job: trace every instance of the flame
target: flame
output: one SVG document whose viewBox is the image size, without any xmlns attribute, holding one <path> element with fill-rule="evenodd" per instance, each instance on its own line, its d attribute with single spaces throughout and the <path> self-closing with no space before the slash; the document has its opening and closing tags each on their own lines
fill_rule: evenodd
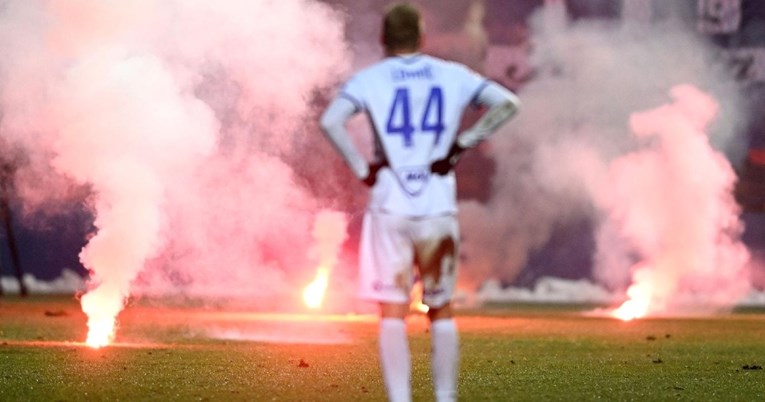
<svg viewBox="0 0 765 402">
<path fill-rule="evenodd" d="M 637 318 L 641 318 L 645 316 L 648 310 L 648 305 L 649 305 L 647 300 L 627 300 L 619 307 L 613 311 L 611 315 L 615 318 L 619 319 L 623 321 L 630 321 Z"/>
<path fill-rule="evenodd" d="M 313 281 L 306 286 L 303 292 L 303 298 L 306 306 L 312 309 L 317 309 L 322 305 L 328 284 L 329 274 L 329 269 L 321 265 L 317 270 L 316 276 Z"/>
<path fill-rule="evenodd" d="M 313 235 L 315 242 L 308 254 L 318 259 L 318 266 L 315 279 L 311 283 L 307 285 L 303 292 L 303 298 L 306 306 L 312 309 L 317 309 L 322 305 L 328 285 L 329 275 L 332 267 L 336 266 L 338 253 L 343 243 L 347 237 L 346 229 L 347 225 L 347 218 L 344 213 L 328 210 L 322 210 L 317 215 L 314 222 Z"/>
<path fill-rule="evenodd" d="M 628 300 L 624 302 L 621 306 L 615 309 L 611 314 L 615 318 L 625 321 L 630 321 L 637 318 L 645 317 L 648 313 L 651 306 L 653 291 L 648 283 L 643 282 L 631 285 L 627 291 Z"/>
<path fill-rule="evenodd" d="M 419 312 L 424 314 L 428 313 L 430 307 L 424 304 L 420 301 L 413 300 L 413 301 L 410 305 L 410 309 L 413 311 Z"/>
<path fill-rule="evenodd" d="M 115 337 L 117 316 L 124 305 L 123 298 L 120 296 L 115 297 L 110 286 L 106 286 L 102 283 L 81 297 L 81 305 L 83 312 L 88 316 L 88 332 L 85 344 L 93 348 L 99 348 L 111 344 Z"/>
<path fill-rule="evenodd" d="M 85 343 L 92 348 L 100 348 L 109 345 L 114 340 L 115 330 L 115 318 L 103 317 L 101 318 L 90 318 L 87 325 L 89 329 L 86 341 Z"/>
<path fill-rule="evenodd" d="M 422 303 L 423 287 L 422 282 L 418 281 L 412 286 L 411 296 L 410 311 L 413 311 L 422 313 L 426 313 L 429 311 L 429 307 Z"/>
</svg>

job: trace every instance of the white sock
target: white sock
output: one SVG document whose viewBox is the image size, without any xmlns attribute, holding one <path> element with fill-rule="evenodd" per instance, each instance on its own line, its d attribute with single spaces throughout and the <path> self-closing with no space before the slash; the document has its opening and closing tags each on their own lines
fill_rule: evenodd
<svg viewBox="0 0 765 402">
<path fill-rule="evenodd" d="M 390 402 L 407 402 L 411 400 L 411 388 L 410 381 L 411 363 L 410 354 L 406 330 L 406 324 L 403 319 L 393 318 L 383 318 L 380 322 L 379 344 L 380 352 L 380 357 L 384 381 Z"/>
<path fill-rule="evenodd" d="M 457 401 L 457 381 L 459 361 L 459 340 L 456 325 L 454 319 L 440 319 L 436 320 L 431 323 L 431 335 L 432 353 L 431 357 L 433 384 L 437 402 Z"/>
</svg>

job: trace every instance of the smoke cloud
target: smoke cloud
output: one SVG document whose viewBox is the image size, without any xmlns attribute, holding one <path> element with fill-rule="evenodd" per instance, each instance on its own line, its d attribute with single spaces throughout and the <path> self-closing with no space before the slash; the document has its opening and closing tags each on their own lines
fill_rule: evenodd
<svg viewBox="0 0 765 402">
<path fill-rule="evenodd" d="M 276 294 L 290 293 L 298 304 L 301 288 L 313 278 L 321 252 L 313 229 L 347 221 L 353 230 L 358 220 L 340 213 L 327 225 L 316 223 L 321 210 L 362 210 L 364 192 L 347 189 L 351 176 L 314 127 L 321 94 L 346 77 L 351 68 L 379 59 L 378 31 L 381 3 L 365 1 L 347 3 L 350 19 L 324 3 L 311 0 L 270 1 L 138 0 L 132 2 L 0 0 L 0 130 L 4 152 L 18 160 L 16 187 L 28 210 L 59 209 L 83 201 L 94 214 L 94 231 L 80 258 L 93 275 L 86 300 L 104 292 L 110 299 L 93 303 L 111 307 L 107 315 L 119 312 L 127 294 L 183 295 L 243 299 L 273 309 Z M 687 175 L 665 184 L 677 192 L 677 202 L 662 202 L 637 216 L 636 223 L 655 218 L 662 226 L 690 212 L 681 200 L 707 206 L 713 228 L 702 229 L 709 240 L 716 229 L 730 247 L 700 241 L 691 248 L 707 244 L 703 255 L 729 258 L 732 267 L 739 266 L 746 252 L 740 250 L 735 209 L 726 199 L 731 173 L 718 151 L 735 161 L 742 148 L 739 125 L 745 123 L 740 89 L 713 49 L 684 25 L 669 21 L 648 24 L 637 21 L 567 21 L 563 2 L 551 1 L 533 20 L 530 47 L 534 78 L 521 89 L 522 113 L 493 137 L 484 150 L 494 162 L 491 196 L 486 202 L 462 201 L 460 217 L 464 237 L 462 279 L 473 288 L 489 278 L 512 281 L 526 264 L 529 254 L 543 246 L 559 226 L 586 217 L 597 226 L 593 277 L 611 289 L 625 290 L 633 280 L 634 263 L 653 259 L 624 221 L 652 191 L 633 193 L 631 166 L 662 177 L 668 159 L 697 157 L 698 168 L 719 179 L 708 192 L 676 183 L 695 184 Z M 482 2 L 423 2 L 432 37 L 429 51 L 483 69 L 487 34 L 481 28 Z M 630 116 L 657 106 L 712 97 L 720 108 L 692 127 L 696 137 L 658 134 L 632 135 L 643 130 Z M 353 121 L 352 131 L 367 153 L 371 144 L 365 122 Z M 700 96 L 667 95 L 680 84 L 699 89 Z M 674 278 L 697 290 L 705 287 L 679 270 Z M 341 255 L 334 270 L 343 281 L 352 279 Z M 745 275 L 733 270 L 732 293 L 744 288 Z M 661 232 L 668 240 L 683 237 L 685 232 Z M 345 231 L 326 236 L 335 247 Z"/>
<path fill-rule="evenodd" d="M 336 202 L 311 193 L 309 183 L 325 174 L 308 163 L 317 151 L 332 152 L 315 130 L 306 129 L 315 118 L 315 93 L 336 83 L 348 68 L 350 57 L 343 38 L 343 16 L 326 5 L 312 0 L 211 2 L 206 0 L 109 2 L 81 0 L 63 2 L 6 0 L 0 3 L 0 104 L 4 144 L 24 155 L 16 179 L 21 197 L 31 209 L 67 202 L 85 202 L 93 212 L 95 229 L 80 257 L 91 273 L 90 288 L 81 301 L 88 314 L 114 318 L 130 293 L 189 294 L 195 296 L 265 298 L 307 282 L 314 272 L 307 251 L 314 241 L 311 230 L 316 212 Z M 340 186 L 331 181 L 323 189 L 328 194 Z"/>
<path fill-rule="evenodd" d="M 718 106 L 714 99 L 692 87 L 682 85 L 671 88 L 672 102 L 648 111 L 634 113 L 630 119 L 630 126 L 636 137 L 648 144 L 643 148 L 618 158 L 611 163 L 608 182 L 609 191 L 603 198 L 609 221 L 619 228 L 618 233 L 609 233 L 629 245 L 615 249 L 626 251 L 621 260 L 627 260 L 631 252 L 640 260 L 631 267 L 632 284 L 627 291 L 631 303 L 639 305 L 643 313 L 656 314 L 690 307 L 694 309 L 730 307 L 749 291 L 749 278 L 746 266 L 750 256 L 740 239 L 743 227 L 738 215 L 740 210 L 732 196 L 735 173 L 725 156 L 711 148 L 704 130 L 717 114 Z M 599 251 L 604 254 L 612 254 L 612 240 L 601 245 Z M 625 267 L 600 264 L 602 275 L 607 275 L 610 269 Z"/>
<path fill-rule="evenodd" d="M 635 262 L 653 258 L 649 252 L 624 239 L 625 232 L 636 233 L 626 224 L 643 225 L 642 235 L 684 244 L 686 256 L 698 252 L 694 259 L 657 268 L 665 279 L 672 277 L 675 288 L 682 282 L 694 282 L 698 291 L 706 288 L 717 276 L 706 276 L 707 286 L 700 283 L 712 261 L 727 260 L 730 271 L 721 271 L 731 282 L 725 297 L 709 296 L 721 305 L 731 305 L 746 287 L 747 277 L 740 272 L 746 252 L 741 250 L 738 211 L 729 194 L 735 178 L 722 153 L 736 161 L 745 143 L 739 126 L 747 119 L 741 113 L 741 89 L 713 49 L 684 24 L 671 20 L 649 24 L 629 20 L 609 21 L 568 21 L 563 2 L 550 2 L 532 19 L 531 60 L 536 75 L 519 93 L 524 106 L 519 116 L 493 136 L 487 149 L 496 165 L 491 197 L 485 204 L 470 200 L 461 204 L 465 262 L 463 272 L 471 284 L 479 284 L 487 277 L 510 281 L 517 277 L 532 252 L 543 246 L 558 227 L 585 217 L 598 228 L 595 238 L 597 245 L 592 276 L 613 290 L 625 290 L 632 280 L 631 268 Z M 694 135 L 678 132 L 683 126 L 661 127 L 654 122 L 649 135 L 644 132 L 653 115 L 631 115 L 666 103 L 671 90 L 678 109 L 687 114 Z M 619 174 L 629 167 L 656 175 L 642 181 Z M 681 216 L 702 221 L 704 226 L 674 228 Z M 630 222 L 614 218 L 611 208 L 635 211 Z M 711 97 L 719 103 L 719 110 L 710 112 Z M 677 198 L 664 200 L 669 186 Z M 708 188 L 699 188 L 699 180 L 710 180 Z M 701 255 L 711 257 L 702 265 L 697 264 Z M 689 231 L 703 231 L 689 240 Z M 642 204 L 647 197 L 654 197 L 651 205 Z M 626 191 L 622 197 L 615 195 L 620 189 Z M 660 157 L 652 152 L 670 152 Z M 655 218 L 657 226 L 647 227 Z M 679 163 L 667 165 L 675 157 Z M 632 129 L 644 134 L 633 136 Z"/>
</svg>

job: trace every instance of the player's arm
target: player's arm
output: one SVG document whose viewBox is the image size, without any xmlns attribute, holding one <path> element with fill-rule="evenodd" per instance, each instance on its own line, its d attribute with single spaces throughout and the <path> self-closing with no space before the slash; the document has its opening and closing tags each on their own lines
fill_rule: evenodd
<svg viewBox="0 0 765 402">
<path fill-rule="evenodd" d="M 323 114 L 320 120 L 320 127 L 330 141 L 345 161 L 357 178 L 370 186 L 374 184 L 376 178 L 377 172 L 381 167 L 377 164 L 370 165 L 354 145 L 345 127 L 346 123 L 358 110 L 355 104 L 349 100 L 342 97 L 337 97 L 332 101 Z"/>
<path fill-rule="evenodd" d="M 456 164 L 464 150 L 475 147 L 487 138 L 516 114 L 520 107 L 520 102 L 517 96 L 510 91 L 498 84 L 490 81 L 477 95 L 476 102 L 489 108 L 476 123 L 458 135 L 446 157 L 432 163 L 431 170 L 435 173 L 443 175 L 448 173 Z"/>
</svg>

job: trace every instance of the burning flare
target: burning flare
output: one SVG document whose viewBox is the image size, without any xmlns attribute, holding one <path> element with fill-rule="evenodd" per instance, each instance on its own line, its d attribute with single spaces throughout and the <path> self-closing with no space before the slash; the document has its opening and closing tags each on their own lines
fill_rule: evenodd
<svg viewBox="0 0 765 402">
<path fill-rule="evenodd" d="M 89 329 L 86 341 L 85 343 L 92 348 L 100 348 L 108 345 L 114 340 L 115 326 L 115 319 L 112 317 L 90 317 L 87 324 Z"/>
<path fill-rule="evenodd" d="M 422 303 L 423 295 L 423 287 L 422 282 L 418 281 L 412 287 L 410 307 L 410 311 L 414 311 L 422 313 L 426 313 L 429 311 L 429 307 Z"/>
<path fill-rule="evenodd" d="M 83 310 L 88 317 L 88 331 L 87 338 L 85 342 L 89 347 L 96 348 L 100 348 L 108 345 L 113 342 L 115 336 L 116 324 L 116 317 L 118 313 L 122 308 L 122 303 L 120 302 L 115 305 L 110 295 L 98 288 L 82 296 L 81 303 Z"/>
<path fill-rule="evenodd" d="M 317 309 L 322 305 L 328 284 L 329 276 L 329 269 L 323 266 L 320 266 L 317 271 L 315 279 L 310 284 L 306 286 L 303 292 L 303 298 L 306 306 L 312 309 Z"/>
<path fill-rule="evenodd" d="M 651 304 L 651 291 L 650 287 L 637 285 L 632 285 L 627 292 L 629 299 L 626 301 L 619 307 L 612 311 L 611 315 L 615 318 L 625 321 L 631 321 L 631 320 L 644 317 L 649 311 Z"/>
<path fill-rule="evenodd" d="M 633 267 L 633 284 L 628 287 L 627 292 L 628 299 L 619 307 L 611 312 L 612 317 L 625 321 L 631 321 L 631 320 L 645 317 L 651 311 L 655 311 L 660 303 L 662 288 L 656 284 L 657 279 L 656 268 L 652 267 L 645 263 L 640 263 Z M 674 290 L 674 286 L 668 280 L 669 287 L 665 286 L 668 290 Z"/>
<path fill-rule="evenodd" d="M 313 310 L 322 306 L 328 285 L 330 272 L 337 263 L 337 258 L 340 249 L 347 236 L 346 230 L 347 224 L 347 217 L 344 213 L 328 210 L 321 210 L 316 216 L 313 229 L 314 244 L 309 253 L 320 262 L 315 278 L 303 291 L 303 298 L 306 305 Z"/>
<path fill-rule="evenodd" d="M 718 113 L 718 105 L 712 97 L 690 85 L 679 85 L 670 91 L 673 101 L 651 110 L 635 113 L 630 117 L 630 126 L 636 137 L 648 145 L 615 161 L 611 166 L 612 185 L 608 187 L 612 196 L 611 218 L 620 223 L 620 233 L 641 260 L 631 267 L 632 282 L 627 291 L 628 300 L 612 312 L 612 316 L 626 321 L 654 314 L 689 308 L 693 310 L 730 307 L 748 287 L 745 268 L 750 255 L 741 241 L 742 225 L 738 215 L 739 209 L 732 195 L 735 174 L 727 159 L 712 147 L 705 131 Z"/>
</svg>

